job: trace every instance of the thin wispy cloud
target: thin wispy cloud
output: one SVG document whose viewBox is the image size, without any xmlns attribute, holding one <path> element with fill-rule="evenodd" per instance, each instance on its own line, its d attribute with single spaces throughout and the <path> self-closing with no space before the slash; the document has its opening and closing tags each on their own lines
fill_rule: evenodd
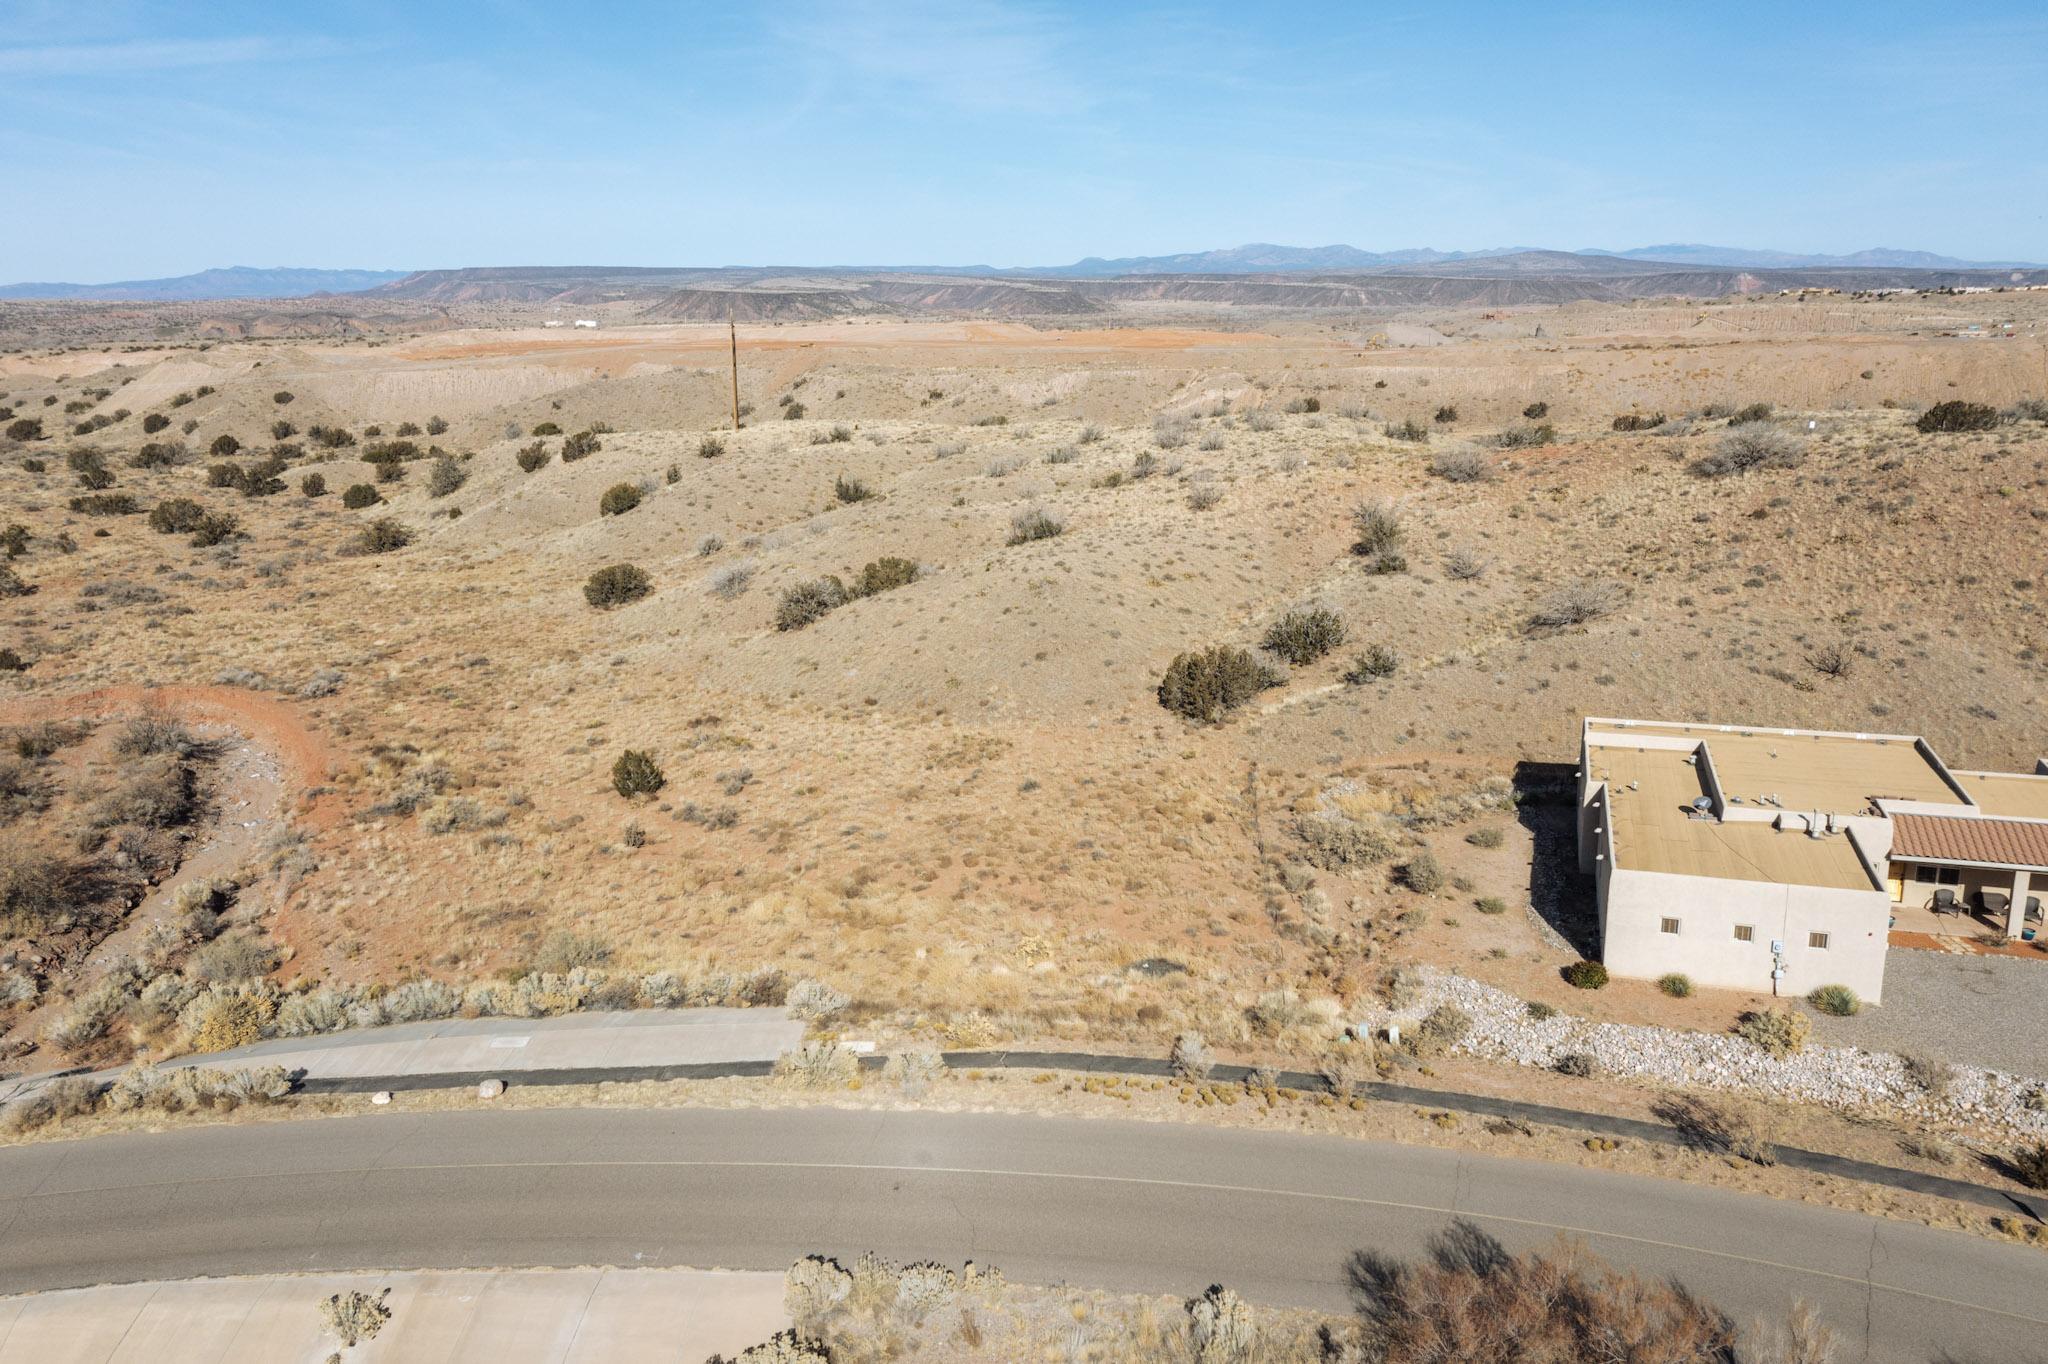
<svg viewBox="0 0 2048 1364">
<path fill-rule="evenodd" d="M 987 0 L 956 4 L 853 0 L 792 7 L 779 13 L 771 28 L 777 38 L 800 55 L 805 65 L 847 93 L 870 99 L 881 89 L 909 104 L 978 112 L 1069 113 L 1096 103 L 1085 83 L 1078 78 L 1063 24 L 1056 16 L 1028 7 Z"/>
<path fill-rule="evenodd" d="M 252 36 L 222 39 L 160 40 L 12 47 L 0 47 L 0 75 L 23 77 L 71 77 L 250 63 L 313 55 L 325 45 L 300 42 L 285 44 L 266 37 Z"/>
</svg>

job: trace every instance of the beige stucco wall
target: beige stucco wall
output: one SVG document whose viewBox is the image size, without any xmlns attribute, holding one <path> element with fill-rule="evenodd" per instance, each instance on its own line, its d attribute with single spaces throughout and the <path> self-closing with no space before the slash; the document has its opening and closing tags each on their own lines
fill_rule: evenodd
<svg viewBox="0 0 2048 1364">
<path fill-rule="evenodd" d="M 1779 995 L 1800 996 L 1823 984 L 1846 984 L 1867 1002 L 1881 1001 L 1890 911 L 1887 893 L 1685 876 L 1612 868 L 1601 878 L 1602 960 L 1615 975 L 1651 979 L 1672 971 L 1687 974 L 1698 986 L 1771 992 L 1772 940 L 1782 941 L 1787 974 L 1778 984 Z M 1809 948 L 1808 935 L 1816 930 L 1831 935 L 1828 949 Z M 1739 942 L 1732 931 L 1738 923 L 1754 926 L 1754 941 Z M 1660 920 L 1668 916 L 1682 921 L 1677 935 L 1661 933 Z"/>
</svg>

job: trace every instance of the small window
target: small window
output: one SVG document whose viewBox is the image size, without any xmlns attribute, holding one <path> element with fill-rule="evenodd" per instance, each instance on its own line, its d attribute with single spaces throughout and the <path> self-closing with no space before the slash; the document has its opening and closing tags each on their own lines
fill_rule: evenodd
<svg viewBox="0 0 2048 1364">
<path fill-rule="evenodd" d="M 1924 864 L 1915 866 L 1914 873 L 1914 879 L 1917 883 L 1932 884 L 1936 883 L 1936 867 Z"/>
<path fill-rule="evenodd" d="M 1959 885 L 1961 878 L 1961 869 L 1956 867 L 1942 867 L 1937 869 L 1940 884 L 1947 885 Z"/>
<path fill-rule="evenodd" d="M 1754 942 L 1754 930 L 1752 925 L 1739 924 L 1734 926 L 1733 932 L 1734 940 L 1742 942 Z"/>
<path fill-rule="evenodd" d="M 1808 940 L 1810 948 L 1826 950 L 1829 946 L 1829 934 L 1825 932 L 1810 932 Z"/>
<path fill-rule="evenodd" d="M 1667 917 L 1661 920 L 1661 932 L 1668 934 L 1678 934 L 1680 930 L 1680 919 Z"/>
</svg>

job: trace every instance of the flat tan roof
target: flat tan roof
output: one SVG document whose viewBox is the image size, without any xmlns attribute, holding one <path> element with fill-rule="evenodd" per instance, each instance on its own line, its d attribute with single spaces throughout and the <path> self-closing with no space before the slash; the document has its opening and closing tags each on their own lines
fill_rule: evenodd
<svg viewBox="0 0 2048 1364">
<path fill-rule="evenodd" d="M 1955 776 L 1987 815 L 2028 819 L 2048 819 L 2048 775 L 1983 772 L 1956 772 Z"/>
<path fill-rule="evenodd" d="M 1730 730 L 1704 725 L 1630 723 L 1625 729 L 1611 725 L 1593 728 L 1588 743 L 1603 746 L 1626 742 L 1632 734 L 1695 739 L 1705 744 L 1724 793 L 1732 802 L 1751 807 L 1776 808 L 1762 798 L 1772 796 L 1785 810 L 1860 814 L 1877 798 L 1960 805 L 1964 803 L 1910 738 L 1862 737 L 1764 729 Z"/>
<path fill-rule="evenodd" d="M 1777 831 L 1767 821 L 1724 822 L 1690 815 L 1691 802 L 1707 792 L 1689 752 L 1665 749 L 1640 749 L 1597 740 L 1588 752 L 1594 780 L 1607 782 L 1616 868 L 1722 879 L 1867 890 L 1876 888 L 1845 834 L 1813 839 L 1802 830 Z"/>
</svg>

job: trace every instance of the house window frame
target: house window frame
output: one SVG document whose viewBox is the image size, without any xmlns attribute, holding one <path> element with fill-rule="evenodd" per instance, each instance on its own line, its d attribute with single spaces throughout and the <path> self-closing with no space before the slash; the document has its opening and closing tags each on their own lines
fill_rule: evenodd
<svg viewBox="0 0 2048 1364">
<path fill-rule="evenodd" d="M 1808 938 L 1808 948 L 1814 950 L 1830 950 L 1831 933 L 1825 931 L 1809 931 Z"/>
<path fill-rule="evenodd" d="M 1660 916 L 1660 933 L 1674 935 L 1680 935 L 1682 927 L 1682 919 L 1675 917 L 1668 917 Z"/>
<path fill-rule="evenodd" d="M 1734 924 L 1733 929 L 1733 936 L 1735 941 L 1746 943 L 1754 943 L 1754 925 L 1748 924 Z"/>
</svg>

